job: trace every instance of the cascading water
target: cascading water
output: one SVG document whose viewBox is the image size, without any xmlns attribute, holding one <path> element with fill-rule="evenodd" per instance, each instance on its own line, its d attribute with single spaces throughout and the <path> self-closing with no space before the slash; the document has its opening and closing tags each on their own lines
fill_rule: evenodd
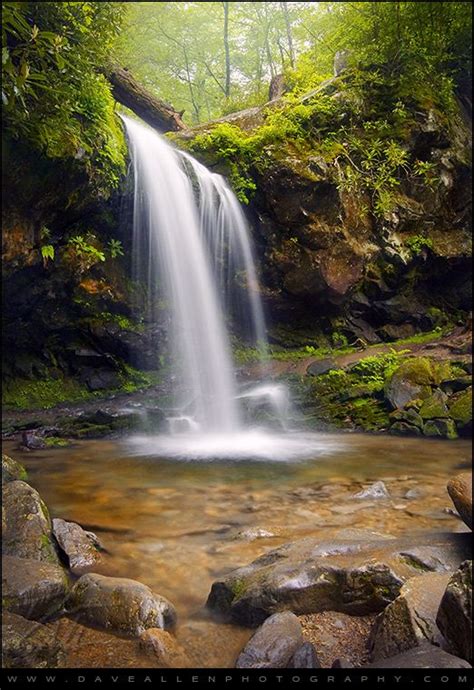
<svg viewBox="0 0 474 690">
<path fill-rule="evenodd" d="M 122 115 L 128 137 L 133 169 L 134 191 L 133 240 L 133 270 L 136 281 L 147 283 L 148 317 L 153 322 L 157 318 L 160 298 L 165 298 L 169 307 L 171 350 L 174 362 L 173 381 L 174 407 L 168 419 L 168 433 L 153 437 L 134 437 L 136 451 L 185 458 L 252 457 L 256 459 L 287 459 L 309 455 L 307 438 L 293 439 L 285 452 L 280 434 L 268 434 L 243 422 L 241 404 L 246 398 L 251 414 L 256 408 L 256 401 L 261 398 L 281 420 L 283 429 L 288 412 L 288 396 L 283 386 L 265 383 L 244 392 L 238 392 L 225 319 L 230 315 L 238 318 L 263 356 L 267 349 L 266 331 L 255 265 L 246 221 L 238 201 L 221 176 L 211 172 L 189 155 L 174 148 L 155 131 L 131 118 Z M 316 450 L 312 442 L 311 455 Z"/>
</svg>

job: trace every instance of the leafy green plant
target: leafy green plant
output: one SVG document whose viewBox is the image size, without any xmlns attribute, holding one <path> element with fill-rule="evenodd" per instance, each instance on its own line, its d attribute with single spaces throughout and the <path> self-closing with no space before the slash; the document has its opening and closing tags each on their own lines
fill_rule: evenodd
<svg viewBox="0 0 474 690">
<path fill-rule="evenodd" d="M 123 247 L 121 241 L 114 239 L 110 239 L 108 245 L 108 250 L 111 258 L 113 259 L 120 256 L 124 255 Z"/>
<path fill-rule="evenodd" d="M 411 251 L 414 256 L 420 255 L 424 251 L 427 249 L 433 249 L 433 242 L 431 238 L 428 238 L 421 235 L 416 235 L 407 239 L 405 243 L 406 245 Z"/>
</svg>

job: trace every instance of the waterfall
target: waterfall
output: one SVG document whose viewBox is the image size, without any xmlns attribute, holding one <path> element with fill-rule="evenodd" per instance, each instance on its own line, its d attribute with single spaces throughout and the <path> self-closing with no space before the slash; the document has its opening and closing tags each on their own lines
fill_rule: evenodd
<svg viewBox="0 0 474 690">
<path fill-rule="evenodd" d="M 133 244 L 133 267 L 134 279 L 147 283 L 148 305 L 148 319 L 156 319 L 160 296 L 167 301 L 170 315 L 170 334 L 174 381 L 173 390 L 175 414 L 170 420 L 170 431 L 235 432 L 242 428 L 242 424 L 230 345 L 225 316 L 231 314 L 240 321 L 262 353 L 267 348 L 263 311 L 258 289 L 258 281 L 248 229 L 240 204 L 222 177 L 211 172 L 189 155 L 174 148 L 157 132 L 129 117 L 122 116 L 128 137 L 133 169 L 134 191 Z"/>
</svg>

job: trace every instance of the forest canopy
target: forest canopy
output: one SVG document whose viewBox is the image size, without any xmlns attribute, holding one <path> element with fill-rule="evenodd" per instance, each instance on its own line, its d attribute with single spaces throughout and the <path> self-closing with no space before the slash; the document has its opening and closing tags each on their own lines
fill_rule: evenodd
<svg viewBox="0 0 474 690">
<path fill-rule="evenodd" d="M 2 96 L 4 132 L 13 139 L 21 139 L 49 157 L 73 158 L 83 165 L 100 190 L 115 186 L 124 168 L 124 140 L 106 74 L 109 63 L 121 65 L 156 96 L 173 104 L 190 126 L 269 101 L 269 83 L 280 75 L 284 90 L 296 95 L 309 91 L 333 74 L 335 58 L 359 71 L 362 89 L 377 83 L 389 88 L 395 99 L 409 97 L 448 111 L 455 91 L 466 89 L 471 79 L 471 2 L 71 2 L 3 2 L 2 7 Z"/>
</svg>

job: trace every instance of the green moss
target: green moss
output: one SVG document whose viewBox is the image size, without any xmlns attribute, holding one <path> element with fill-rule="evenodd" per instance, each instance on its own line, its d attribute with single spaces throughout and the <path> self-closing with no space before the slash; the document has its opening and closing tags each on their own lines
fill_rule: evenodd
<svg viewBox="0 0 474 690">
<path fill-rule="evenodd" d="M 57 437 L 49 437 L 44 439 L 46 446 L 46 447 L 50 448 L 59 447 L 66 447 L 70 445 L 70 441 L 68 439 Z"/>
<path fill-rule="evenodd" d="M 233 601 L 234 601 L 242 597 L 242 596 L 246 591 L 248 587 L 247 582 L 242 579 L 238 579 L 233 581 L 231 585 L 231 591 L 233 595 Z"/>
<path fill-rule="evenodd" d="M 5 383 L 3 387 L 2 400 L 5 409 L 49 409 L 64 401 L 77 402 L 93 397 L 86 387 L 73 379 L 60 378 L 56 379 L 45 379 L 41 380 L 17 379 Z"/>
<path fill-rule="evenodd" d="M 449 406 L 449 413 L 453 420 L 460 424 L 464 425 L 472 420 L 472 386 L 466 390 L 452 397 Z"/>
</svg>

